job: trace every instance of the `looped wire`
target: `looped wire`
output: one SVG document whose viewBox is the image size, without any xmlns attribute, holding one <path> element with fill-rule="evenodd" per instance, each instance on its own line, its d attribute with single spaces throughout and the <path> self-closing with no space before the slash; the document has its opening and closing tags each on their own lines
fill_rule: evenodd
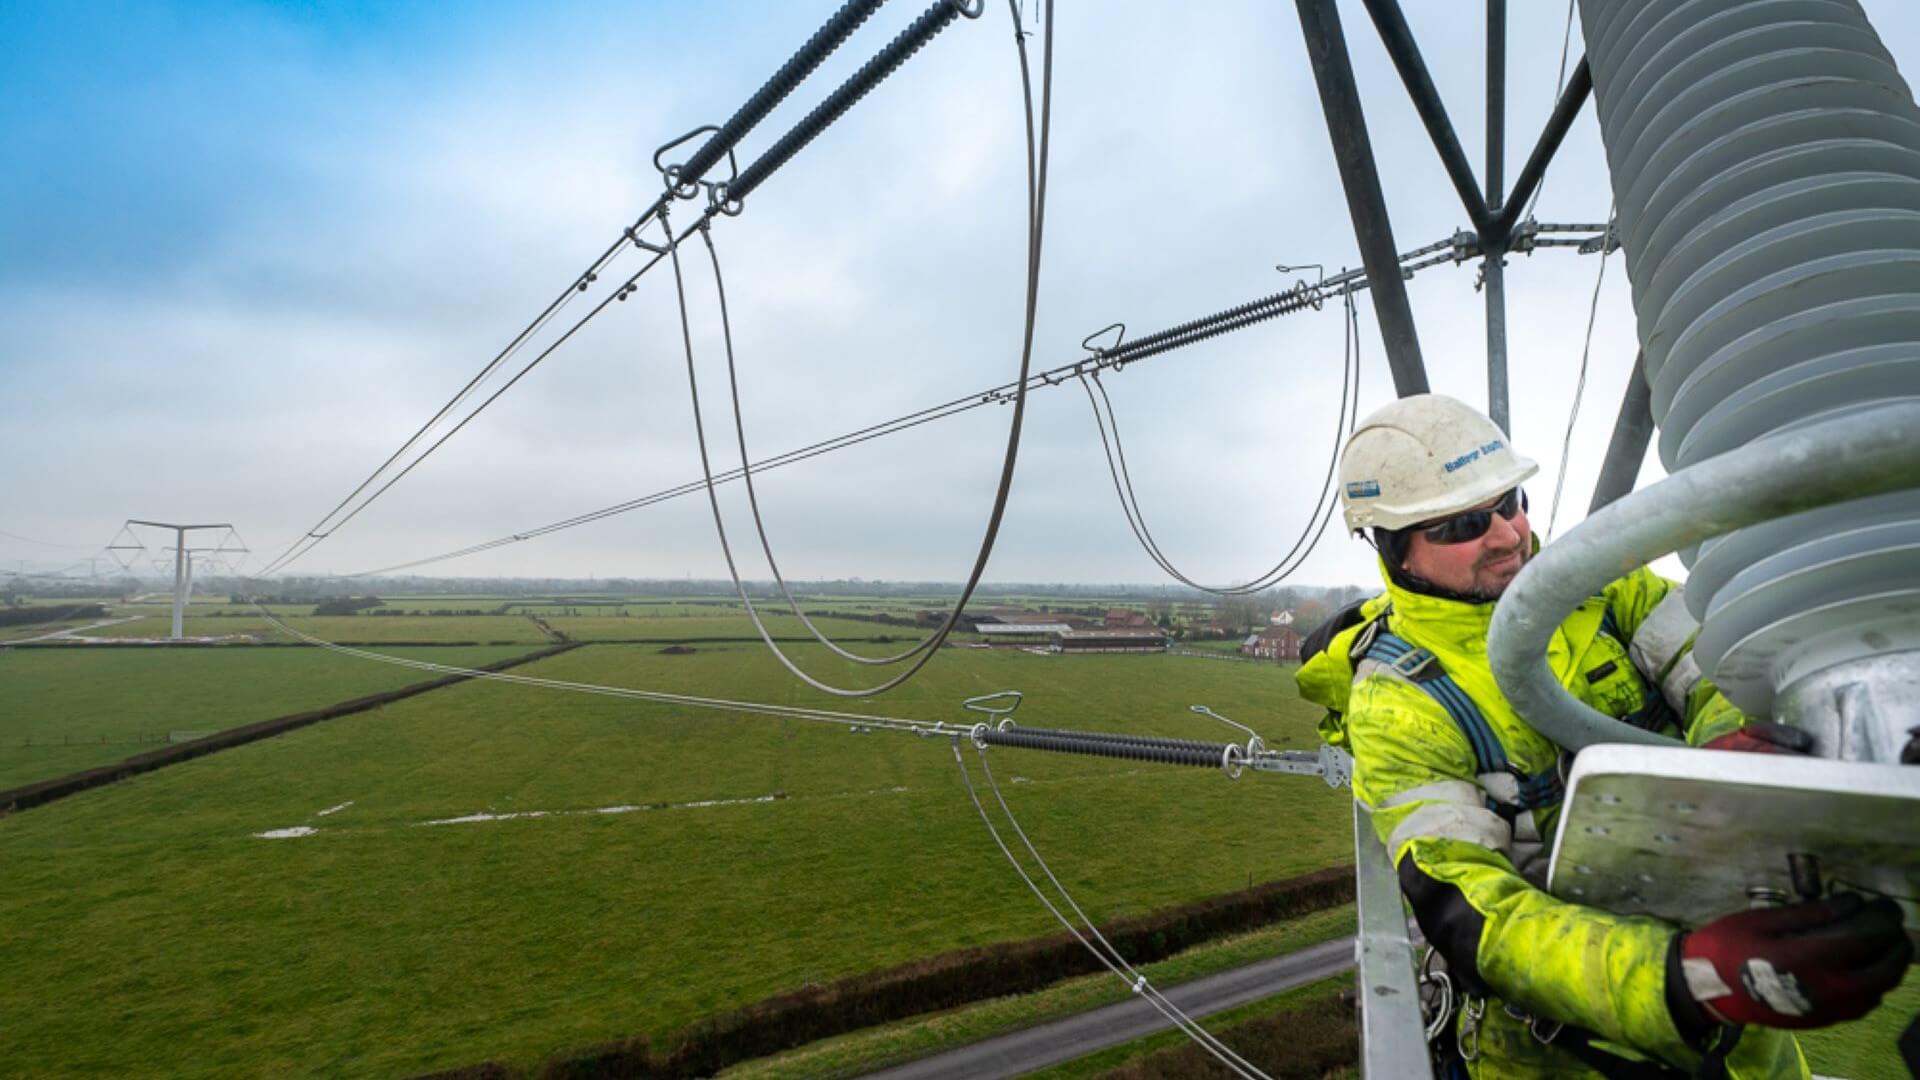
<svg viewBox="0 0 1920 1080">
<path fill-rule="evenodd" d="M 655 169 L 661 173 L 666 189 L 678 199 L 693 199 L 703 188 L 707 191 L 710 206 L 720 207 L 722 212 L 728 212 L 715 199 L 717 190 L 723 192 L 726 185 L 738 176 L 737 160 L 733 149 L 730 145 L 725 153 L 730 175 L 726 181 L 711 182 L 702 180 L 682 181 L 683 163 L 663 164 L 662 157 L 669 151 L 703 134 L 718 134 L 722 129 L 716 125 L 708 124 L 697 127 L 657 148 L 652 159 Z"/>
<path fill-rule="evenodd" d="M 1433 965 L 1439 950 L 1428 947 L 1423 958 L 1417 981 L 1421 989 L 1422 1007 L 1432 1014 L 1426 1025 L 1425 1034 L 1427 1042 L 1433 1043 L 1444 1030 L 1447 1023 L 1454 1014 L 1455 993 L 1451 976 L 1444 970 L 1436 970 Z M 1425 992 L 1428 987 L 1434 988 L 1431 999 Z"/>
<path fill-rule="evenodd" d="M 1085 336 L 1081 343 L 1082 347 L 1098 356 L 1110 350 L 1119 348 L 1125 339 L 1126 327 L 1125 322 L 1117 322 Z M 1108 345 L 1096 345 L 1094 340 L 1109 333 L 1117 331 L 1114 341 Z"/>
</svg>

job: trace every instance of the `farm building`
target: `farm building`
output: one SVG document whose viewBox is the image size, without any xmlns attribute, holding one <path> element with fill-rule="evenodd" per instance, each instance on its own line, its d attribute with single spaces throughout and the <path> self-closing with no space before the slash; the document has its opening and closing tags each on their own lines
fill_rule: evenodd
<svg viewBox="0 0 1920 1080">
<path fill-rule="evenodd" d="M 1073 633 L 1073 627 L 1063 623 L 1021 623 L 1003 624 L 982 622 L 974 629 L 983 636 L 989 644 L 1026 646 L 1051 644 L 1059 636 Z"/>
<path fill-rule="evenodd" d="M 985 626 L 1000 625 L 1063 625 L 1071 629 L 1081 628 L 1090 622 L 1085 616 L 1063 613 L 1037 612 L 1019 608 L 996 607 L 982 611 L 969 610 L 961 615 L 957 628 L 964 631 L 973 631 Z M 935 625 L 946 616 L 944 612 L 922 612 L 922 622 L 930 618 Z"/>
<path fill-rule="evenodd" d="M 1289 625 L 1271 625 L 1265 630 L 1248 636 L 1239 649 L 1240 655 L 1254 658 L 1273 660 L 1277 662 L 1296 662 L 1300 659 L 1301 635 Z"/>
<path fill-rule="evenodd" d="M 1168 643 L 1167 635 L 1157 630 L 1131 629 L 1102 629 L 1061 633 L 1054 638 L 1054 647 L 1062 652 L 1163 652 Z"/>
</svg>

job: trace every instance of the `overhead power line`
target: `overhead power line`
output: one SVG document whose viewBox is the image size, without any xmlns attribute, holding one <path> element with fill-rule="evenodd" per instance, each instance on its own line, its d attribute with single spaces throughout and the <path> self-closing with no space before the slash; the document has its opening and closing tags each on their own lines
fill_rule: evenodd
<svg viewBox="0 0 1920 1080">
<path fill-rule="evenodd" d="M 1059 385 L 1076 377 L 1100 371 L 1118 371 L 1135 362 L 1159 356 L 1279 317 L 1321 307 L 1329 300 L 1368 288 L 1364 271 L 1356 269 L 1293 287 L 1108 348 L 1093 348 L 1085 357 L 1018 379 L 961 396 L 753 462 L 750 471 L 761 473 L 994 404 L 1009 404 L 1028 391 Z M 353 578 L 390 574 L 476 554 L 599 521 L 703 490 L 707 481 L 697 479 L 581 514 L 437 554 L 337 576 Z M 1475 257 L 1458 236 L 1413 249 L 1401 256 L 1403 277 L 1444 262 L 1463 262 Z M 748 469 L 738 468 L 713 473 L 715 484 L 741 479 Z"/>
<path fill-rule="evenodd" d="M 873 686 L 858 689 L 833 686 L 807 673 L 776 644 L 749 596 L 734 559 L 718 499 L 701 410 L 683 276 L 676 245 L 670 249 L 686 360 L 688 381 L 703 478 L 717 536 L 734 587 L 760 637 L 779 662 L 797 678 L 819 691 L 841 697 L 866 697 L 883 693 L 909 680 L 928 663 L 958 623 L 990 559 L 1011 491 L 1025 414 L 1026 384 L 1031 370 L 1043 246 L 1048 169 L 1051 97 L 1055 35 L 1052 3 L 1045 6 L 1037 129 L 1028 52 L 1016 2 L 1010 1 L 1026 123 L 1027 193 L 1027 274 L 1019 376 L 999 482 L 973 567 L 953 607 L 933 634 L 918 646 L 881 661 L 887 663 L 911 661 L 901 673 Z M 732 343 L 717 260 L 709 234 L 703 229 L 722 303 L 723 330 L 730 380 L 734 372 Z M 734 398 L 743 464 L 746 468 L 744 429 L 738 413 L 737 388 Z M 818 640 L 827 640 L 810 622 L 806 624 Z M 797 612 L 799 606 L 788 592 L 787 600 Z"/>
<path fill-rule="evenodd" d="M 53 542 L 36 539 L 5 531 L 0 531 L 0 537 L 39 546 L 76 550 L 89 549 L 95 545 Z"/>
<path fill-rule="evenodd" d="M 1207 586 L 1181 572 L 1161 550 L 1147 523 L 1132 484 L 1114 407 L 1097 370 L 1079 380 L 1087 393 L 1113 482 L 1131 532 L 1157 566 L 1175 580 L 1201 591 L 1226 596 L 1250 595 L 1277 583 L 1300 567 L 1318 544 L 1338 504 L 1333 483 L 1340 449 L 1357 419 L 1360 366 L 1357 314 L 1351 293 L 1343 297 L 1343 392 L 1336 412 L 1333 439 L 1321 489 L 1296 541 L 1275 565 L 1246 583 L 1229 586 Z"/>
<path fill-rule="evenodd" d="M 693 198 L 704 188 L 709 199 L 702 223 L 719 214 L 738 214 L 743 198 L 960 14 L 978 14 L 958 0 L 939 0 L 757 161 L 723 181 L 710 183 L 703 178 L 723 157 L 731 161 L 734 146 L 876 10 L 883 0 L 848 0 L 722 127 L 698 129 L 662 147 L 655 157 L 667 188 L 621 235 L 422 426 L 332 509 L 259 572 L 263 576 L 278 572 L 328 538 L 404 477 L 614 300 L 626 300 L 639 277 L 658 263 L 665 251 L 641 240 L 638 234 L 676 198 Z M 652 251 L 655 256 L 458 423 L 383 483 L 382 478 L 580 293 L 586 292 L 609 265 L 630 246 Z M 661 165 L 660 155 L 709 129 L 713 135 L 684 164 Z"/>
</svg>

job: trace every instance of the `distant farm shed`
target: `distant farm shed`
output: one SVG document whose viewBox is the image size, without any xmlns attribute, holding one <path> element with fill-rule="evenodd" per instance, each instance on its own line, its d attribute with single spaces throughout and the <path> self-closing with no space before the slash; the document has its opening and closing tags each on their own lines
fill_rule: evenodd
<svg viewBox="0 0 1920 1080">
<path fill-rule="evenodd" d="M 1062 652 L 1163 652 L 1169 643 L 1166 635 L 1156 630 L 1124 630 L 1106 629 L 1069 632 L 1058 635 L 1055 639 L 1055 647 Z"/>
<path fill-rule="evenodd" d="M 996 645 L 1030 645 L 1051 643 L 1057 635 L 1072 633 L 1072 628 L 1065 623 L 1028 623 L 1006 624 L 980 623 L 974 629 L 990 643 Z"/>
</svg>

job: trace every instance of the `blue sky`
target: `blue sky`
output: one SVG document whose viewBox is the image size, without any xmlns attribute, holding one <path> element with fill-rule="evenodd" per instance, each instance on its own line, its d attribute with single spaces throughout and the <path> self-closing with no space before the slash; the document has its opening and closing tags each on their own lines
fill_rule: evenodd
<svg viewBox="0 0 1920 1080">
<path fill-rule="evenodd" d="M 232 519 L 256 549 L 279 551 L 383 459 L 598 251 L 656 191 L 651 149 L 695 124 L 722 120 L 826 16 L 829 4 L 0 4 L 0 390 L 12 407 L 0 434 L 7 498 L 0 531 L 84 547 L 105 542 L 125 517 Z M 1017 361 L 1023 255 L 1018 90 L 1005 9 L 956 25 L 714 230 L 726 268 L 751 446 L 768 454 L 1008 379 Z M 1139 334 L 1277 290 L 1274 263 L 1357 260 L 1292 12 L 1245 2 L 1186 8 L 1112 3 L 1060 11 L 1055 156 L 1036 364 L 1072 360 L 1085 333 L 1122 318 Z M 298 568 L 310 572 L 362 570 L 490 539 L 698 476 L 670 277 L 661 272 Z M 1155 535 L 1195 575 L 1226 582 L 1263 570 L 1299 531 L 1330 441 L 1341 335 L 1334 314 L 1290 319 L 1131 369 L 1110 381 Z M 994 408 L 766 477 L 761 494 L 786 572 L 799 577 L 960 578 L 979 539 L 1008 415 Z M 1066 386 L 1035 396 L 1020 479 L 992 579 L 1157 582 L 1116 507 L 1084 399 Z M 1513 266 L 1516 444 L 1555 468 L 1597 262 L 1548 252 Z M 722 571 L 702 501 L 688 499 L 445 567 L 448 573 L 712 576 Z M 1402 248 L 1446 236 L 1464 221 L 1356 3 L 1346 16 Z M 1484 402 L 1480 316 L 1471 267 L 1423 273 L 1412 290 L 1436 387 Z M 1566 498 L 1583 506 L 1634 349 L 1626 285 L 1616 261 L 1609 272 Z M 1509 177 L 1549 107 L 1565 7 L 1513 4 Z M 1480 131 L 1478 30 L 1437 4 L 1405 4 L 1468 146 Z M 1600 220 L 1608 199 L 1591 115 L 1571 135 L 1539 208 L 1543 220 Z M 755 154 L 918 11 L 891 4 L 744 145 Z M 703 387 L 724 387 L 711 285 L 700 270 L 690 281 Z M 1920 17 L 1904 2 L 1865 4 L 1907 73 L 1920 66 Z M 1365 550 L 1331 536 L 1301 575 L 1313 584 L 1366 580 Z M 1366 407 L 1390 394 L 1369 310 L 1363 310 Z M 0 559 L 44 566 L 64 552 L 0 537 Z M 731 465 L 730 416 L 707 398 L 716 462 Z M 729 522 L 751 529 L 738 496 L 728 496 Z"/>
</svg>

